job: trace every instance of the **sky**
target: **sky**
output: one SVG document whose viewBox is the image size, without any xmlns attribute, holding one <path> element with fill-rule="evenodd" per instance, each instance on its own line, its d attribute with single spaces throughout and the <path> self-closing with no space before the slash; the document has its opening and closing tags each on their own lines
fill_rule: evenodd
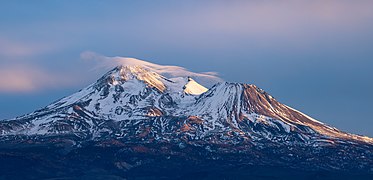
<svg viewBox="0 0 373 180">
<path fill-rule="evenodd" d="M 86 53 L 92 53 L 107 57 L 132 57 L 163 65 L 174 65 L 184 67 L 193 72 L 217 72 L 225 81 L 255 84 L 268 92 L 281 102 L 299 110 L 314 118 L 345 131 L 373 137 L 373 119 L 371 115 L 373 107 L 373 10 L 373 1 L 365 0 L 306 0 L 262 1 L 256 0 L 208 1 L 193 0 L 187 1 L 119 1 L 113 0 L 67 1 L 51 0 L 29 1 L 12 0 L 0 2 L 0 119 L 7 119 L 31 112 L 84 87 L 98 79 L 107 69 L 99 67 L 99 60 L 85 57 Z"/>
</svg>

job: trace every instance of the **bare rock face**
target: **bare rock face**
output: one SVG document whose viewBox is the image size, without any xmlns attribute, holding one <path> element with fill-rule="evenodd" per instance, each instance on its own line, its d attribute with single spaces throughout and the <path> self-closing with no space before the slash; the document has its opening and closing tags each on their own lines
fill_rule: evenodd
<svg viewBox="0 0 373 180">
<path fill-rule="evenodd" d="M 72 95 L 61 99 L 44 108 L 20 117 L 0 122 L 0 158 L 7 158 L 16 161 L 29 161 L 30 156 L 40 160 L 38 172 L 45 172 L 46 164 L 54 164 L 57 169 L 63 172 L 78 168 L 67 164 L 74 163 L 71 154 L 88 161 L 84 166 L 99 168 L 111 167 L 109 174 L 121 174 L 132 178 L 140 171 L 150 167 L 160 170 L 170 169 L 170 165 L 177 167 L 187 166 L 193 173 L 196 167 L 209 169 L 209 172 L 217 172 L 221 169 L 243 167 L 247 169 L 260 167 L 285 167 L 289 169 L 308 170 L 315 173 L 324 170 L 329 172 L 360 173 L 369 176 L 373 171 L 373 139 L 343 132 L 333 127 L 329 126 L 279 102 L 265 91 L 253 85 L 223 82 L 219 83 L 208 89 L 189 77 L 177 77 L 167 78 L 142 66 L 118 66 L 106 74 L 96 82 Z M 107 165 L 97 157 L 108 156 Z M 57 160 L 51 161 L 49 156 Z M 153 174 L 148 168 L 146 172 Z"/>
</svg>

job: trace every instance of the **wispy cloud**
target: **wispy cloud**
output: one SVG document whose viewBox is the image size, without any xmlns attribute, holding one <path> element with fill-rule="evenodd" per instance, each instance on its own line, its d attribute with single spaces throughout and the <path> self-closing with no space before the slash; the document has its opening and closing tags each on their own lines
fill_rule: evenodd
<svg viewBox="0 0 373 180">
<path fill-rule="evenodd" d="M 118 65 L 139 65 L 161 74 L 167 77 L 185 77 L 189 76 L 194 78 L 201 83 L 207 86 L 211 86 L 217 82 L 223 81 L 216 72 L 204 72 L 198 73 L 192 72 L 184 68 L 177 66 L 165 66 L 152 63 L 132 58 L 118 57 L 109 57 L 88 51 L 81 53 L 81 59 L 86 61 L 87 66 L 82 69 L 68 72 L 62 70 L 52 71 L 46 70 L 45 67 L 15 64 L 8 64 L 0 67 L 0 93 L 30 92 L 34 92 L 51 89 L 60 88 L 66 88 L 70 87 L 81 86 L 95 80 L 91 77 L 98 77 L 106 71 Z M 89 67 L 91 67 L 91 71 L 88 71 Z M 76 64 L 79 62 L 73 62 Z"/>
<path fill-rule="evenodd" d="M 41 54 L 51 50 L 51 47 L 45 44 L 38 43 L 32 42 L 24 42 L 12 40 L 8 39 L 9 38 L 0 37 L 0 57 L 3 57 L 4 59 L 5 60 L 9 58 L 13 60 L 14 58 L 27 57 L 28 57 Z"/>
<path fill-rule="evenodd" d="M 0 68 L 0 92 L 4 93 L 25 92 L 30 92 L 47 89 L 64 87 L 73 85 L 75 83 L 75 79 L 66 75 L 48 72 L 44 70 L 35 67 L 13 66 L 14 67 Z"/>
<path fill-rule="evenodd" d="M 19 41 L 8 38 L 0 37 L 0 93 L 29 92 L 33 92 L 53 88 L 71 86 L 73 78 L 69 79 L 58 72 L 51 72 L 44 70 L 49 68 L 42 65 L 36 65 L 35 60 L 42 57 L 53 49 L 53 47 L 44 43 L 27 41 Z"/>
<path fill-rule="evenodd" d="M 219 77 L 217 72 L 199 72 L 201 73 L 192 72 L 182 67 L 171 65 L 160 65 L 145 61 L 133 58 L 123 57 L 108 57 L 89 51 L 81 53 L 81 58 L 84 60 L 91 60 L 95 61 L 96 69 L 100 69 L 105 68 L 105 69 L 112 68 L 119 65 L 132 66 L 141 66 L 150 70 L 158 73 L 168 78 L 179 77 L 193 77 L 202 84 L 208 87 L 210 87 L 218 82 L 222 82 L 224 80 Z"/>
<path fill-rule="evenodd" d="M 137 26 L 133 27 L 122 26 L 129 30 L 139 27 L 138 32 L 146 31 L 149 27 L 153 30 L 146 33 L 140 33 L 148 41 L 154 41 L 159 46 L 166 44 L 173 44 L 177 46 L 185 45 L 194 47 L 197 49 L 205 48 L 204 49 L 220 47 L 229 48 L 234 44 L 243 42 L 255 46 L 272 46 L 278 43 L 284 43 L 292 48 L 322 41 L 326 39 L 332 41 L 344 36 L 353 36 L 360 31 L 371 31 L 373 27 L 370 22 L 373 20 L 372 1 L 363 0 L 359 1 L 335 0 L 325 0 L 303 1 L 288 0 L 284 1 L 218 1 L 214 3 L 203 2 L 195 6 L 177 7 L 170 10 L 154 13 L 151 18 L 148 14 L 139 15 Z M 120 26 L 116 28 L 125 31 Z"/>
<path fill-rule="evenodd" d="M 165 11 L 161 16 L 160 20 L 169 23 L 164 26 L 154 26 L 161 28 L 170 28 L 170 26 L 183 28 L 187 31 L 218 33 L 241 33 L 239 35 L 251 33 L 261 33 L 271 35 L 270 33 L 280 35 L 285 32 L 292 33 L 296 30 L 305 30 L 302 25 L 310 26 L 314 25 L 323 26 L 334 26 L 336 29 L 339 26 L 347 26 L 359 24 L 372 20 L 373 12 L 371 9 L 373 2 L 365 0 L 358 1 L 336 0 L 327 0 L 299 1 L 290 0 L 286 1 L 243 1 L 223 2 L 211 4 L 207 3 L 203 6 L 186 11 L 177 12 L 173 11 Z"/>
</svg>

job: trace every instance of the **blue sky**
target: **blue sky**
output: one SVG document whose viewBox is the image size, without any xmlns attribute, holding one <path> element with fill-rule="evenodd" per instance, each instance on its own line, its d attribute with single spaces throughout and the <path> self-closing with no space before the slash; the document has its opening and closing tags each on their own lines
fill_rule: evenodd
<svg viewBox="0 0 373 180">
<path fill-rule="evenodd" d="M 371 117 L 373 97 L 373 22 L 373 1 L 322 0 L 306 1 L 145 1 L 60 1 L 56 0 L 34 1 L 12 1 L 0 1 L 0 119 L 10 118 L 30 112 L 64 96 L 68 95 L 96 80 L 106 70 L 95 68 L 98 62 L 82 59 L 81 54 L 88 51 L 107 56 L 135 57 L 159 64 L 181 66 L 195 72 L 216 71 L 227 81 L 255 84 L 269 92 L 280 101 L 297 109 L 321 121 L 347 131 L 373 137 L 373 118 Z"/>
</svg>

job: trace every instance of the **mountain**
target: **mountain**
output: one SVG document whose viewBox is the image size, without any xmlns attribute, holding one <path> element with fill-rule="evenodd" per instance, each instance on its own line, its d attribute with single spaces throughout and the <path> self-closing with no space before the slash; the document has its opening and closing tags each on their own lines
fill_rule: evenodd
<svg viewBox="0 0 373 180">
<path fill-rule="evenodd" d="M 189 76 L 175 76 L 174 72 L 166 71 L 170 66 L 162 66 L 133 59 L 127 59 L 125 63 L 111 70 L 94 83 L 72 95 L 61 99 L 37 111 L 13 119 L 0 121 L 0 164 L 8 164 L 2 168 L 0 178 L 18 177 L 17 168 L 25 166 L 25 172 L 35 174 L 35 179 L 46 178 L 76 177 L 92 179 L 92 177 L 141 179 L 142 178 L 199 178 L 203 177 L 207 179 L 224 178 L 232 179 L 250 177 L 254 179 L 277 178 L 295 179 L 307 177 L 331 178 L 348 177 L 371 178 L 373 173 L 373 138 L 346 133 L 316 120 L 278 101 L 268 93 L 254 85 L 237 83 L 219 82 L 208 89 Z M 30 168 L 27 163 L 36 161 L 40 163 Z M 261 171 L 270 169 L 271 173 Z M 51 170 L 59 173 L 50 174 Z M 176 71 L 181 69 L 173 67 Z"/>
</svg>

